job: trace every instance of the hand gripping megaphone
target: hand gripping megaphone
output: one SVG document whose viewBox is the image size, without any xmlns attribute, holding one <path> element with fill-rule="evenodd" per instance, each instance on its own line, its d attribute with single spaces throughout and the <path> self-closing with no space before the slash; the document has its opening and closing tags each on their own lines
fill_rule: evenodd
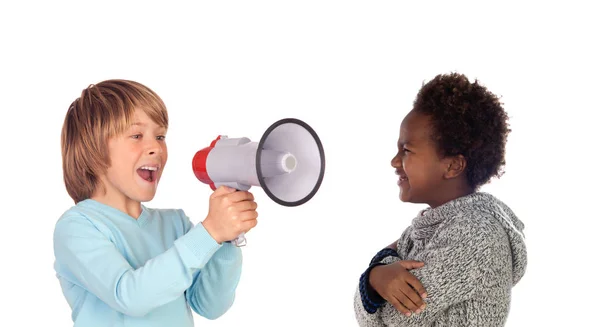
<svg viewBox="0 0 600 327">
<path fill-rule="evenodd" d="M 193 172 L 198 180 L 210 186 L 213 191 L 222 185 L 245 191 L 254 186 L 261 187 L 268 196 L 277 203 L 284 206 L 296 206 L 306 203 L 316 194 L 323 180 L 325 168 L 325 158 L 322 144 L 317 134 L 309 125 L 302 121 L 294 118 L 287 118 L 278 121 L 271 125 L 265 132 L 258 143 L 251 141 L 248 137 L 234 138 L 229 138 L 225 135 L 220 135 L 207 147 L 195 153 L 192 162 Z M 246 245 L 244 232 L 232 241 L 237 247 Z"/>
</svg>

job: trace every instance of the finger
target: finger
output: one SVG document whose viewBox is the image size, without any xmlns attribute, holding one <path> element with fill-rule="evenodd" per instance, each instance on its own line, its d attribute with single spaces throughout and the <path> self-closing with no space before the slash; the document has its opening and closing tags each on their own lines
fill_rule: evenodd
<svg viewBox="0 0 600 327">
<path fill-rule="evenodd" d="M 410 316 L 411 312 L 411 311 L 404 306 L 399 300 L 392 295 L 389 301 L 398 311 L 407 316 Z"/>
<path fill-rule="evenodd" d="M 413 312 L 417 311 L 420 307 L 420 305 L 415 304 L 409 296 L 407 296 L 407 290 L 404 289 L 411 289 L 409 285 L 405 284 L 403 287 L 399 287 L 398 291 L 397 291 L 393 294 L 398 301 L 405 307 Z M 419 298 L 418 294 L 416 297 Z"/>
<path fill-rule="evenodd" d="M 408 270 L 420 268 L 424 266 L 424 263 L 419 261 L 411 260 L 402 260 L 404 261 L 399 261 L 400 265 L 404 268 Z"/>
<path fill-rule="evenodd" d="M 243 232 L 247 232 L 257 226 L 258 220 L 256 219 L 252 219 L 250 220 L 244 221 L 242 229 L 245 231 Z"/>
<path fill-rule="evenodd" d="M 413 275 L 409 273 L 409 276 L 407 276 L 406 281 L 408 284 L 412 286 L 419 296 L 424 300 L 427 296 L 426 290 L 419 280 Z"/>
<path fill-rule="evenodd" d="M 246 211 L 239 213 L 238 218 L 239 220 L 244 222 L 246 221 L 253 220 L 257 219 L 258 215 L 258 212 L 253 210 L 250 210 Z"/>
<path fill-rule="evenodd" d="M 253 194 L 247 191 L 239 191 L 224 195 L 228 198 L 227 199 L 233 203 L 239 202 L 241 201 L 254 200 L 254 198 Z"/>
<path fill-rule="evenodd" d="M 247 200 L 249 201 L 244 201 L 238 202 L 233 205 L 236 210 L 240 212 L 247 211 L 256 210 L 257 208 L 257 204 L 255 201 Z"/>
<path fill-rule="evenodd" d="M 408 284 L 404 284 L 404 286 L 399 288 L 406 300 L 402 302 L 405 306 L 414 312 L 418 310 L 422 310 L 424 308 L 425 304 L 419 293 L 418 293 Z"/>
<path fill-rule="evenodd" d="M 227 194 L 232 193 L 236 191 L 236 189 L 222 185 L 221 185 L 211 194 L 210 198 L 213 199 Z"/>
</svg>

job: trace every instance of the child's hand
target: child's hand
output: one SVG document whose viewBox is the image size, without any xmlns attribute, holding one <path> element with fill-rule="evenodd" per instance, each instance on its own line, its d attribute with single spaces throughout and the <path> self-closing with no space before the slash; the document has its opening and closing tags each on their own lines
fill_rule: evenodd
<svg viewBox="0 0 600 327">
<path fill-rule="evenodd" d="M 378 266 L 372 269 L 369 276 L 369 282 L 372 288 L 383 298 L 401 312 L 408 316 L 413 312 L 420 313 L 425 307 L 425 302 L 422 300 L 427 296 L 423 286 L 415 276 L 407 270 L 423 267 L 423 262 L 408 260 L 406 261 L 400 261 L 385 265 Z"/>
<path fill-rule="evenodd" d="M 258 213 L 256 212 L 257 204 L 254 200 L 254 196 L 249 191 L 237 191 L 232 188 L 221 186 L 215 190 L 210 197 L 209 212 L 206 218 L 202 223 L 205 228 L 209 233 L 219 244 L 223 242 L 233 240 L 243 232 L 247 232 L 257 225 L 257 221 Z"/>
</svg>

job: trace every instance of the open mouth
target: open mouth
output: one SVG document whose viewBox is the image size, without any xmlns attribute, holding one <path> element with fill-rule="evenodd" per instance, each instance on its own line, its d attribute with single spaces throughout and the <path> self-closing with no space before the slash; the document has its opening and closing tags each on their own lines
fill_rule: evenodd
<svg viewBox="0 0 600 327">
<path fill-rule="evenodd" d="M 143 166 L 137 169 L 137 171 L 138 175 L 143 179 L 149 182 L 153 182 L 156 181 L 158 169 L 158 167 L 147 166 Z"/>
<path fill-rule="evenodd" d="M 398 171 L 396 171 L 396 175 L 400 176 L 399 177 L 398 182 L 399 184 L 404 182 L 408 181 L 408 177 L 404 174 L 403 174 Z"/>
</svg>

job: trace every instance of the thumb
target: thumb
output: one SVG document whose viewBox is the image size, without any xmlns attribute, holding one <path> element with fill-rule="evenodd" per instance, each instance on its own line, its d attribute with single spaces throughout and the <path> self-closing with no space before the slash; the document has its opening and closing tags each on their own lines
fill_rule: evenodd
<svg viewBox="0 0 600 327">
<path fill-rule="evenodd" d="M 215 190 L 211 196 L 211 198 L 214 198 L 231 193 L 236 191 L 236 189 L 226 186 L 222 185 Z"/>
<path fill-rule="evenodd" d="M 404 268 L 408 270 L 424 267 L 424 263 L 419 261 L 411 260 L 403 260 L 398 263 Z"/>
</svg>

